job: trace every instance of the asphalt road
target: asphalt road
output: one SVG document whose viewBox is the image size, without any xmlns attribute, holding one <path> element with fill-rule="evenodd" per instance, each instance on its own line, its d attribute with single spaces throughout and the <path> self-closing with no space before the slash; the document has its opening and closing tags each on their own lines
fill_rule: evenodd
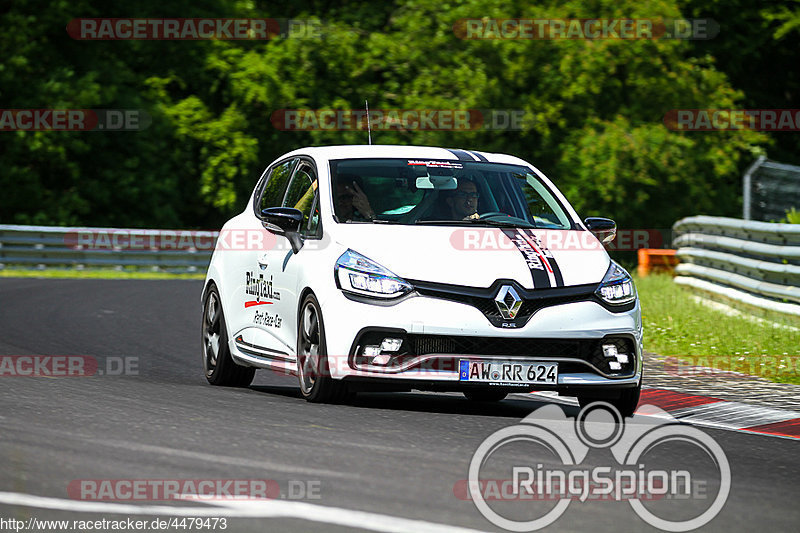
<svg viewBox="0 0 800 533">
<path fill-rule="evenodd" d="M 295 378 L 261 370 L 249 389 L 230 389 L 208 386 L 200 370 L 200 281 L 140 281 L 0 279 L 0 355 L 81 355 L 94 357 L 105 372 L 88 377 L 0 377 L 0 519 L 152 519 L 171 515 L 226 516 L 228 531 L 348 531 L 359 528 L 381 531 L 437 531 L 437 525 L 496 531 L 471 502 L 455 497 L 454 486 L 466 477 L 472 454 L 489 434 L 515 423 L 546 403 L 519 395 L 494 406 L 475 406 L 456 394 L 361 394 L 351 405 L 311 405 L 300 399 Z M 703 529 L 713 531 L 796 531 L 800 522 L 798 441 L 726 431 L 703 429 L 723 448 L 732 468 L 730 496 L 720 514 Z M 113 480 L 266 479 L 276 483 L 282 495 L 271 502 L 231 504 L 145 501 L 124 502 L 121 507 L 74 497 L 67 489 L 78 480 Z M 574 502 L 550 529 L 581 531 L 653 531 L 626 502 Z M 679 448 L 662 452 L 659 461 L 672 468 L 688 467 L 685 453 Z M 588 455 L 585 465 L 608 465 L 609 457 L 598 452 Z M 107 375 L 121 361 L 129 361 L 129 375 Z M 713 470 L 700 465 L 698 474 L 713 480 Z M 544 456 L 527 458 L 535 463 L 550 460 Z M 576 416 L 576 408 L 562 407 L 569 416 Z"/>
</svg>

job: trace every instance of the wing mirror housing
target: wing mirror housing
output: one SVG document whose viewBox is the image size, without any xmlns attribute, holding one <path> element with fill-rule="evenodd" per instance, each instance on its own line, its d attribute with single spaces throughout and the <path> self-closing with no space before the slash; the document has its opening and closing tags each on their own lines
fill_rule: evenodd
<svg viewBox="0 0 800 533">
<path fill-rule="evenodd" d="M 285 232 L 298 232 L 303 219 L 303 215 L 301 211 L 297 209 L 284 207 L 274 207 L 261 210 L 259 219 L 266 223 L 279 228 Z"/>
<path fill-rule="evenodd" d="M 259 219 L 264 223 L 281 230 L 289 241 L 295 254 L 303 247 L 303 240 L 299 233 L 303 218 L 303 214 L 299 209 L 284 207 L 273 207 L 264 209 L 260 213 Z"/>
<path fill-rule="evenodd" d="M 599 217 L 587 217 L 584 222 L 588 230 L 594 234 L 603 245 L 607 244 L 611 242 L 615 239 L 617 230 L 616 223 L 611 219 Z"/>
</svg>

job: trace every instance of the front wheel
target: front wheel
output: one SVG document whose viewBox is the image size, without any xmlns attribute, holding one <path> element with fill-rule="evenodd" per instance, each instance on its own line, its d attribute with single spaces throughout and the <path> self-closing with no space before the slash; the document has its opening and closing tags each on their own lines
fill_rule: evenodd
<svg viewBox="0 0 800 533">
<path fill-rule="evenodd" d="M 313 294 L 309 294 L 303 301 L 298 319 L 297 352 L 298 376 L 301 394 L 307 401 L 317 403 L 332 403 L 342 401 L 347 395 L 346 386 L 339 380 L 335 380 L 331 377 L 328 363 L 324 324 L 319 303 Z"/>
<path fill-rule="evenodd" d="M 205 298 L 203 308 L 202 335 L 202 351 L 204 372 L 208 382 L 214 385 L 238 387 L 246 387 L 250 385 L 255 375 L 255 368 L 237 365 L 232 359 L 228 345 L 228 339 L 221 302 L 217 288 L 214 284 L 210 285 Z"/>
<path fill-rule="evenodd" d="M 638 405 L 641 391 L 641 384 L 633 388 L 623 389 L 617 399 L 611 399 L 597 398 L 589 396 L 578 396 L 579 405 L 583 409 L 588 405 L 596 401 L 603 401 L 609 403 L 617 409 L 623 417 L 632 417 Z"/>
</svg>

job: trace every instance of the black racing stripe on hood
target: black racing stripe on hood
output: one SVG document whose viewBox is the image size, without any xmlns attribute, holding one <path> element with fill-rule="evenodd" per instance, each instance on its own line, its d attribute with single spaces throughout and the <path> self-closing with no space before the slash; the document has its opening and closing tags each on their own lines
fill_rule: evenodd
<svg viewBox="0 0 800 533">
<path fill-rule="evenodd" d="M 522 255 L 531 273 L 533 284 L 535 289 L 551 287 L 550 279 L 539 256 L 518 232 L 515 228 L 503 228 L 502 231 L 518 249 Z"/>
<path fill-rule="evenodd" d="M 547 260 L 553 272 L 557 287 L 561 287 L 565 286 L 562 274 L 559 266 L 554 256 L 550 250 L 546 248 L 530 229 L 523 230 L 540 248 L 545 255 L 545 260 Z"/>
</svg>

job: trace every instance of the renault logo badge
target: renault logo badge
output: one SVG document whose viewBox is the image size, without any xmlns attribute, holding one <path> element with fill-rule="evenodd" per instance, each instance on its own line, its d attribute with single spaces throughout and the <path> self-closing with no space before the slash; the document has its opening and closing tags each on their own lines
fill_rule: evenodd
<svg viewBox="0 0 800 533">
<path fill-rule="evenodd" d="M 522 304 L 522 300 L 519 296 L 517 292 L 512 286 L 504 285 L 500 289 L 494 300 L 501 315 L 504 319 L 514 319 L 517 315 Z"/>
</svg>

